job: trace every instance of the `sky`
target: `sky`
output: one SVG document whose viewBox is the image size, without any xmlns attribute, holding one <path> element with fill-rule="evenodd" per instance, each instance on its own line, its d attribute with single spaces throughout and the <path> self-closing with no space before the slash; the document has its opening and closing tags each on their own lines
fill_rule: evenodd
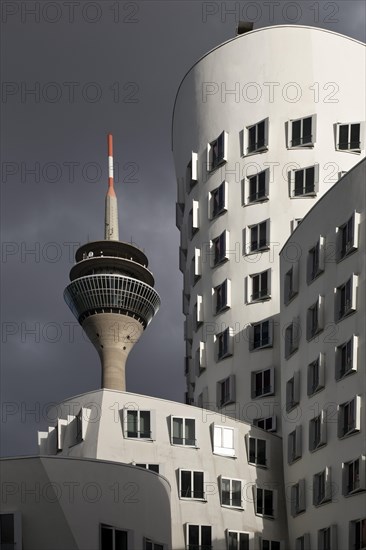
<svg viewBox="0 0 366 550">
<path fill-rule="evenodd" d="M 3 0 L 1 7 L 1 65 L 2 69 L 1 96 L 1 316 L 2 342 L 0 379 L 2 408 L 0 450 L 2 456 L 37 454 L 37 432 L 53 424 L 52 405 L 68 398 L 100 387 L 100 359 L 64 302 L 63 295 L 77 247 L 85 242 L 102 239 L 104 230 L 104 200 L 107 184 L 106 133 L 113 133 L 116 189 L 119 203 L 120 239 L 134 243 L 143 248 L 148 257 L 162 303 L 161 309 L 131 353 L 127 363 L 127 391 L 183 402 L 185 389 L 182 299 L 182 277 L 178 267 L 179 233 L 175 226 L 176 184 L 170 138 L 173 104 L 180 81 L 192 65 L 209 50 L 235 36 L 238 20 L 254 21 L 254 29 L 277 24 L 313 25 L 365 41 L 365 4 L 364 0 L 328 1 L 285 1 L 205 2 L 185 0 L 108 1 L 61 0 L 36 2 Z"/>
</svg>

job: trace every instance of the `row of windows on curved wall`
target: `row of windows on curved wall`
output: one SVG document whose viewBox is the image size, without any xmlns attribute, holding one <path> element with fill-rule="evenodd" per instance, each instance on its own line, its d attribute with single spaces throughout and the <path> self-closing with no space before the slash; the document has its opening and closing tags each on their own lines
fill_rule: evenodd
<svg viewBox="0 0 366 550">
<path fill-rule="evenodd" d="M 342 550 L 339 545 L 338 540 L 340 534 L 338 524 L 333 524 L 318 530 L 315 534 L 315 543 L 312 547 L 310 533 L 306 533 L 300 537 L 296 538 L 294 550 L 309 550 L 312 548 L 319 550 Z M 349 520 L 348 529 L 349 550 L 363 550 L 366 546 L 366 518 L 358 518 L 350 521 Z"/>
<path fill-rule="evenodd" d="M 314 148 L 316 141 L 317 114 L 301 118 L 288 121 L 285 125 L 286 144 L 288 149 Z M 344 152 L 359 153 L 364 149 L 363 137 L 364 133 L 364 122 L 334 123 L 333 128 L 335 150 Z M 246 156 L 269 151 L 269 119 L 265 118 L 257 123 L 246 127 L 240 134 L 239 138 L 240 142 L 241 155 Z M 229 134 L 223 131 L 217 138 L 207 144 L 206 172 L 212 172 L 228 161 Z M 186 189 L 188 193 L 198 182 L 198 154 L 194 152 L 187 166 L 186 175 Z"/>
<path fill-rule="evenodd" d="M 327 263 L 331 264 L 342 261 L 358 250 L 359 244 L 360 218 L 360 214 L 354 211 L 348 219 L 342 224 L 336 228 L 335 236 L 335 240 L 328 244 L 324 236 L 320 236 L 316 242 L 307 252 L 306 276 L 307 284 L 309 285 L 325 272 Z M 293 266 L 286 273 L 284 279 L 284 304 L 288 305 L 299 292 L 299 266 L 298 262 L 294 262 Z M 344 284 L 343 296 L 339 311 L 335 315 L 336 321 L 344 316 L 343 309 L 347 310 L 347 304 L 351 305 L 352 284 Z"/>
</svg>

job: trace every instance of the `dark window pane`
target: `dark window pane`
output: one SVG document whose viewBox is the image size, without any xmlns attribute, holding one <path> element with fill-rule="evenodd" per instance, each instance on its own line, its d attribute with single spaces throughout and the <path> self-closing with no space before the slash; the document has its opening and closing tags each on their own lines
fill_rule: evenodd
<svg viewBox="0 0 366 550">
<path fill-rule="evenodd" d="M 257 139 L 257 147 L 255 148 L 260 148 L 264 147 L 265 143 L 265 122 L 263 121 L 257 125 L 258 130 Z"/>
<path fill-rule="evenodd" d="M 195 525 L 189 525 L 189 544 L 192 545 L 199 545 L 199 526 Z"/>
<path fill-rule="evenodd" d="M 157 464 L 150 464 L 149 466 L 149 470 L 153 471 L 157 473 L 159 473 L 159 465 Z"/>
<path fill-rule="evenodd" d="M 295 171 L 295 187 L 294 192 L 295 196 L 302 195 L 303 193 L 303 187 L 304 175 L 304 171 L 302 170 L 297 170 L 299 171 Z"/>
<path fill-rule="evenodd" d="M 103 527 L 101 529 L 101 550 L 113 550 L 113 530 L 109 528 Z"/>
<path fill-rule="evenodd" d="M 339 128 L 339 149 L 345 150 L 343 149 L 348 149 L 348 134 L 349 126 L 347 125 L 341 125 Z"/>
<path fill-rule="evenodd" d="M 351 127 L 351 131 L 350 148 L 353 149 L 359 149 L 360 147 L 360 125 L 358 124 L 352 124 Z"/>
<path fill-rule="evenodd" d="M 266 441 L 264 440 L 258 439 L 257 442 L 257 464 L 262 465 L 266 465 Z"/>
<path fill-rule="evenodd" d="M 192 496 L 191 476 L 191 472 L 189 471 L 181 471 L 181 496 L 187 498 L 191 498 Z"/>
<path fill-rule="evenodd" d="M 303 119 L 303 131 L 302 142 L 303 144 L 310 143 L 312 140 L 312 119 L 313 118 L 310 117 Z"/>
<path fill-rule="evenodd" d="M 301 144 L 301 120 L 297 120 L 299 121 L 294 121 L 292 124 L 292 146 L 296 146 Z"/>
<path fill-rule="evenodd" d="M 201 541 L 203 549 L 205 547 L 210 548 L 212 544 L 211 530 L 211 526 L 202 526 L 201 529 Z"/>
<path fill-rule="evenodd" d="M 195 472 L 193 473 L 194 487 L 194 495 L 193 493 L 194 498 L 204 498 L 203 485 L 203 472 Z"/>
<path fill-rule="evenodd" d="M 116 530 L 115 533 L 115 550 L 128 550 L 127 543 L 127 532 L 125 531 Z"/>
</svg>

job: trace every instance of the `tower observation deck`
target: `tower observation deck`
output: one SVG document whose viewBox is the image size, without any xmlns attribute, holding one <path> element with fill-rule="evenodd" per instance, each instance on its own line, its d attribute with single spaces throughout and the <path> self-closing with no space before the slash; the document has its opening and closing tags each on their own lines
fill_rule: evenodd
<svg viewBox="0 0 366 550">
<path fill-rule="evenodd" d="M 75 258 L 76 262 L 70 272 L 70 283 L 64 291 L 64 299 L 100 355 L 102 370 L 102 387 L 125 391 L 125 366 L 128 354 L 160 307 L 160 297 L 154 289 L 154 278 L 148 267 L 148 259 L 140 249 L 129 243 L 119 241 L 117 199 L 114 191 L 112 137 L 108 135 L 109 181 L 105 207 L 105 240 L 92 242 L 82 245 L 76 252 Z"/>
</svg>

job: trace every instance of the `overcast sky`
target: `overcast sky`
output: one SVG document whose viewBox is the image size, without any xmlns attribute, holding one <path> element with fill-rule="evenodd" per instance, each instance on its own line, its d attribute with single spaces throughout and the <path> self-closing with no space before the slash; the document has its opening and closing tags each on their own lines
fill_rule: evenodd
<svg viewBox="0 0 366 550">
<path fill-rule="evenodd" d="M 43 1 L 29 2 L 3 1 L 2 6 L 2 119 L 1 142 L 2 285 L 1 289 L 2 339 L 1 395 L 3 406 L 1 455 L 33 454 L 37 452 L 37 431 L 53 423 L 47 417 L 47 405 L 99 387 L 100 379 L 99 358 L 64 302 L 63 295 L 76 246 L 87 241 L 103 238 L 104 200 L 107 184 L 106 133 L 113 132 L 115 161 L 118 165 L 116 184 L 119 204 L 121 240 L 133 241 L 146 250 L 162 301 L 161 309 L 131 354 L 127 366 L 127 387 L 129 391 L 182 401 L 185 389 L 183 370 L 184 346 L 181 307 L 182 277 L 178 268 L 179 233 L 175 226 L 176 180 L 171 152 L 170 131 L 173 102 L 181 79 L 196 60 L 213 47 L 233 37 L 239 19 L 254 20 L 254 28 L 276 24 L 295 23 L 322 27 L 365 41 L 365 4 L 363 0 L 330 2 L 271 2 L 127 1 Z"/>
</svg>

